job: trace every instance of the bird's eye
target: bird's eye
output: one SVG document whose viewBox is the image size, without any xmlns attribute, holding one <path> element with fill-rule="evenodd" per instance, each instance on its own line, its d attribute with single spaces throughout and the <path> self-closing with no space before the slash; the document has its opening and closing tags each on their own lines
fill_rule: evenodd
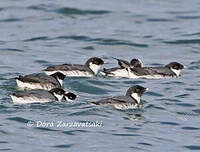
<svg viewBox="0 0 200 152">
<path fill-rule="evenodd" d="M 178 69 L 178 66 L 176 65 L 175 64 L 174 69 Z"/>
</svg>

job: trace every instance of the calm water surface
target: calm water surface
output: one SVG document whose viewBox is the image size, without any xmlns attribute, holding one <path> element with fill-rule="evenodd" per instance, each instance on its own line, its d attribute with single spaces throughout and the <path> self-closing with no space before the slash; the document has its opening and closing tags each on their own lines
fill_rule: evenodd
<svg viewBox="0 0 200 152">
<path fill-rule="evenodd" d="M 168 151 L 200 151 L 200 98 L 199 94 L 200 82 L 200 0 L 148 0 L 98 0 L 56 0 L 52 1 L 48 0 L 41 1 L 37 0 L 0 0 L 0 103 L 0 114 L 1 118 L 0 129 L 0 151 L 26 151 L 35 152 L 36 150 L 52 152 L 59 151 L 117 151 L 136 151 L 140 152 L 149 151 L 153 152 Z M 83 63 L 91 56 L 99 56 L 109 63 L 103 67 L 113 67 L 118 64 L 110 56 L 131 60 L 133 58 L 140 58 L 146 66 L 155 66 L 164 65 L 172 61 L 179 62 L 189 67 L 182 72 L 182 77 L 175 79 L 153 80 L 137 79 L 139 80 L 105 78 L 101 77 L 89 78 L 75 78 L 65 79 L 64 88 L 80 95 L 75 103 L 54 103 L 19 105 L 12 104 L 9 94 L 17 90 L 14 77 L 21 75 L 38 72 L 50 65 L 65 63 Z M 150 89 L 143 97 L 143 108 L 136 110 L 117 110 L 111 107 L 101 107 L 88 105 L 87 101 L 95 101 L 110 95 L 124 95 L 128 87 L 138 84 Z M 73 123 L 99 122 L 101 126 L 95 127 L 74 127 L 66 126 L 60 127 L 56 126 L 58 122 Z M 35 126 L 38 121 L 51 124 L 47 126 Z M 33 123 L 27 125 L 29 121 Z"/>
</svg>

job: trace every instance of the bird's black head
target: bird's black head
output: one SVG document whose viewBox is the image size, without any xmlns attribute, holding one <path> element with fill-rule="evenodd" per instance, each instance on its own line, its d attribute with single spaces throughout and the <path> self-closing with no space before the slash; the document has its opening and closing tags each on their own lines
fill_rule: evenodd
<svg viewBox="0 0 200 152">
<path fill-rule="evenodd" d="M 93 57 L 89 59 L 88 60 L 85 65 L 93 72 L 93 74 L 97 75 L 95 74 L 97 74 L 99 69 L 104 63 L 105 62 L 101 59 L 97 57 Z"/>
<path fill-rule="evenodd" d="M 64 74 L 60 72 L 57 72 L 51 75 L 51 76 L 57 79 L 64 80 L 65 79 L 65 75 Z"/>
<path fill-rule="evenodd" d="M 69 92 L 64 94 L 65 100 L 70 101 L 72 101 L 76 99 L 77 97 L 78 96 L 73 93 Z"/>
<path fill-rule="evenodd" d="M 140 67 L 141 69 L 142 65 L 142 62 L 138 59 L 132 59 L 130 63 L 132 65 L 130 66 L 136 67 Z"/>
<path fill-rule="evenodd" d="M 144 92 L 148 90 L 148 88 L 145 88 L 141 86 L 137 85 L 130 87 L 127 91 L 126 95 L 129 96 L 133 96 L 133 94 L 137 94 L 140 98 L 142 96 Z"/>
<path fill-rule="evenodd" d="M 88 66 L 92 64 L 99 65 L 99 66 L 104 64 L 104 62 L 101 58 L 95 57 L 91 57 L 93 58 L 88 59 L 86 63 L 87 67 Z"/>
<path fill-rule="evenodd" d="M 172 68 L 170 69 L 180 70 L 184 69 L 184 66 L 181 64 L 177 62 L 172 62 L 168 64 L 164 67 Z"/>
</svg>

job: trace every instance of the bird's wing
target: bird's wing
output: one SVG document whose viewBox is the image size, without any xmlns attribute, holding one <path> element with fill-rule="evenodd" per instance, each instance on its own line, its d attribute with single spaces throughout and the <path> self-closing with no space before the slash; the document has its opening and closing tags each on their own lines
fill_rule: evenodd
<svg viewBox="0 0 200 152">
<path fill-rule="evenodd" d="M 130 67 L 130 63 L 128 61 L 124 60 L 123 60 L 116 58 L 113 57 L 113 59 L 117 60 L 118 61 L 118 65 L 122 68 L 129 68 Z"/>
<path fill-rule="evenodd" d="M 144 70 L 146 71 L 151 75 L 160 75 L 167 76 L 165 75 L 171 76 L 169 75 L 173 76 L 174 74 L 169 68 L 165 67 L 145 67 Z"/>
<path fill-rule="evenodd" d="M 32 99 L 36 98 L 41 99 L 45 98 L 49 99 L 53 101 L 53 100 L 57 100 L 56 99 L 52 94 L 47 91 L 43 90 L 30 90 L 28 91 L 17 93 L 12 94 L 17 97 L 27 98 L 25 97 L 34 98 Z"/>
<path fill-rule="evenodd" d="M 80 70 L 81 71 L 86 70 L 86 69 L 85 65 L 73 64 L 64 64 L 60 65 L 56 65 L 48 67 L 43 71 L 65 71 L 76 70 Z"/>
<path fill-rule="evenodd" d="M 116 96 L 118 97 L 113 97 L 102 100 L 95 102 L 91 102 L 92 104 L 101 105 L 108 104 L 109 105 L 120 104 L 124 104 L 128 102 L 133 102 L 133 99 L 129 97 L 125 96 Z"/>
<path fill-rule="evenodd" d="M 37 83 L 40 83 L 39 77 L 38 79 L 35 75 L 28 75 L 24 76 L 20 76 L 17 78 L 15 78 L 23 82 Z"/>
<path fill-rule="evenodd" d="M 116 68 L 112 68 L 108 69 L 104 68 L 103 71 L 105 74 L 113 74 L 111 73 L 117 70 L 122 68 L 114 67 Z"/>
<path fill-rule="evenodd" d="M 52 84 L 60 86 L 59 82 L 53 77 L 51 76 L 49 76 L 43 73 L 38 73 L 36 74 L 32 74 L 24 76 L 19 76 L 19 78 L 16 78 L 19 80 L 23 82 L 27 82 L 32 83 L 30 82 L 35 83 L 39 83 L 43 84 L 48 83 L 52 83 Z"/>
<path fill-rule="evenodd" d="M 173 75 L 173 73 L 169 68 L 165 67 L 144 67 L 142 68 L 132 68 L 131 71 L 135 74 L 140 76 L 145 75 L 164 75 L 162 76 L 169 75 Z"/>
</svg>

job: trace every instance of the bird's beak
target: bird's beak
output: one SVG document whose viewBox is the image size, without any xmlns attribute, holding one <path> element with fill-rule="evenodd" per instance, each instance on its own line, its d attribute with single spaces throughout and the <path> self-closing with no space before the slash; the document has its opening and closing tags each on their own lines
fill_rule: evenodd
<svg viewBox="0 0 200 152">
<path fill-rule="evenodd" d="M 184 66 L 184 69 L 188 67 L 186 66 Z"/>
<path fill-rule="evenodd" d="M 149 89 L 150 88 L 145 88 L 145 91 L 148 91 Z"/>
</svg>

